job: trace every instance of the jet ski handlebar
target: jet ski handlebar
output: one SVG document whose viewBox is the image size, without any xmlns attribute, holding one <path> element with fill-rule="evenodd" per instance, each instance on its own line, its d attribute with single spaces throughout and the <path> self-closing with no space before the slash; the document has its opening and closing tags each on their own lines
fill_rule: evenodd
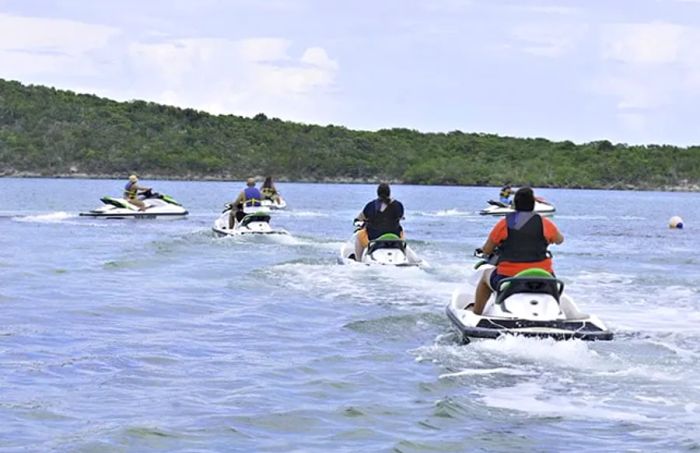
<svg viewBox="0 0 700 453">
<path fill-rule="evenodd" d="M 360 229 L 364 228 L 365 224 L 365 222 L 357 218 L 356 217 L 353 221 L 353 226 L 355 227 L 355 231 L 359 231 Z"/>
<path fill-rule="evenodd" d="M 498 257 L 496 251 L 490 254 L 485 254 L 481 247 L 474 250 L 473 256 L 481 259 L 474 265 L 474 269 L 478 269 L 480 267 L 485 264 L 495 265 L 497 261 Z"/>
</svg>

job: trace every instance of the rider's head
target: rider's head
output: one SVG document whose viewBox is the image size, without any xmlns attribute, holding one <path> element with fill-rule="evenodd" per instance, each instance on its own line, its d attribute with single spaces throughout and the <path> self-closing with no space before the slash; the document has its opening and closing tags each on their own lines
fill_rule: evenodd
<svg viewBox="0 0 700 453">
<path fill-rule="evenodd" d="M 529 187 L 523 187 L 518 189 L 514 197 L 514 206 L 516 211 L 533 211 L 535 202 L 534 194 L 533 190 Z"/>
<path fill-rule="evenodd" d="M 266 187 L 272 187 L 273 181 L 272 183 L 272 178 L 271 176 L 267 176 L 264 181 L 263 186 Z"/>
<path fill-rule="evenodd" d="M 388 183 L 380 183 L 377 189 L 377 194 L 380 199 L 385 200 L 389 200 L 390 198 L 390 187 Z"/>
<path fill-rule="evenodd" d="M 246 183 L 248 187 L 254 187 L 256 183 L 255 180 L 256 179 L 251 177 L 247 179 L 247 183 Z"/>
<path fill-rule="evenodd" d="M 133 183 L 136 183 L 138 180 L 137 176 L 134 174 L 133 174 L 129 176 L 129 181 Z"/>
</svg>

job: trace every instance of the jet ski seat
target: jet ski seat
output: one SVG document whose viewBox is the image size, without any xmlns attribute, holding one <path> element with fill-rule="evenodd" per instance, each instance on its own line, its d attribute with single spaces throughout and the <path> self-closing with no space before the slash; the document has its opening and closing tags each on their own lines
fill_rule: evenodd
<svg viewBox="0 0 700 453">
<path fill-rule="evenodd" d="M 528 269 L 519 273 L 513 277 L 501 280 L 498 285 L 496 299 L 497 304 L 501 303 L 510 296 L 517 293 L 542 293 L 551 295 L 558 303 L 564 288 L 564 283 L 560 280 L 553 277 L 546 271 L 536 268 Z"/>
</svg>

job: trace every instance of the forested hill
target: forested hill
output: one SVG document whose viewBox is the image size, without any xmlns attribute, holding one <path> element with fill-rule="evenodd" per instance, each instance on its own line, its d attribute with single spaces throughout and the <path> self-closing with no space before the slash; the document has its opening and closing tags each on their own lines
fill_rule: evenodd
<svg viewBox="0 0 700 453">
<path fill-rule="evenodd" d="M 120 176 L 134 172 L 146 177 L 194 179 L 241 179 L 250 175 L 274 175 L 278 180 L 309 181 L 349 180 L 373 182 L 380 180 L 424 184 L 495 185 L 506 183 L 544 187 L 635 188 L 694 187 L 700 184 L 700 146 L 681 148 L 670 146 L 630 146 L 601 141 L 578 145 L 569 141 L 555 142 L 540 138 L 526 139 L 456 131 L 445 133 L 423 133 L 406 129 L 381 130 L 376 132 L 356 131 L 335 125 L 321 126 L 286 122 L 260 114 L 252 118 L 228 115 L 216 116 L 201 111 L 171 107 L 142 101 L 122 102 L 39 86 L 28 86 L 0 79 L 0 174 Z"/>
</svg>

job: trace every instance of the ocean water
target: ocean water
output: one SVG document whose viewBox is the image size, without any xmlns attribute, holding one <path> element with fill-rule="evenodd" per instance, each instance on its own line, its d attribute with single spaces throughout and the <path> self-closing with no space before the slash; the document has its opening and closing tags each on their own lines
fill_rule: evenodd
<svg viewBox="0 0 700 453">
<path fill-rule="evenodd" d="M 101 195 L 119 195 L 123 180 L 1 179 L 0 187 L 0 451 L 136 451 L 341 451 L 700 451 L 700 255 L 700 194 L 688 193 L 630 192 L 537 189 L 559 209 L 553 218 L 567 239 L 553 250 L 557 272 L 582 310 L 599 315 L 615 333 L 615 341 L 594 343 L 513 338 L 459 344 L 444 311 L 452 291 L 469 277 L 474 261 L 472 251 L 481 245 L 496 219 L 477 215 L 498 188 L 393 186 L 393 195 L 406 205 L 405 230 L 414 250 L 431 265 L 427 269 L 381 268 L 336 264 L 339 247 L 352 234 L 352 218 L 376 194 L 374 185 L 278 184 L 289 210 L 274 213 L 272 223 L 291 232 L 289 237 L 215 238 L 210 230 L 214 219 L 243 186 L 241 182 L 142 181 L 184 203 L 191 215 L 179 221 L 81 219 L 77 213 L 98 207 Z M 685 230 L 669 230 L 667 220 L 675 214 L 685 219 Z"/>
</svg>

